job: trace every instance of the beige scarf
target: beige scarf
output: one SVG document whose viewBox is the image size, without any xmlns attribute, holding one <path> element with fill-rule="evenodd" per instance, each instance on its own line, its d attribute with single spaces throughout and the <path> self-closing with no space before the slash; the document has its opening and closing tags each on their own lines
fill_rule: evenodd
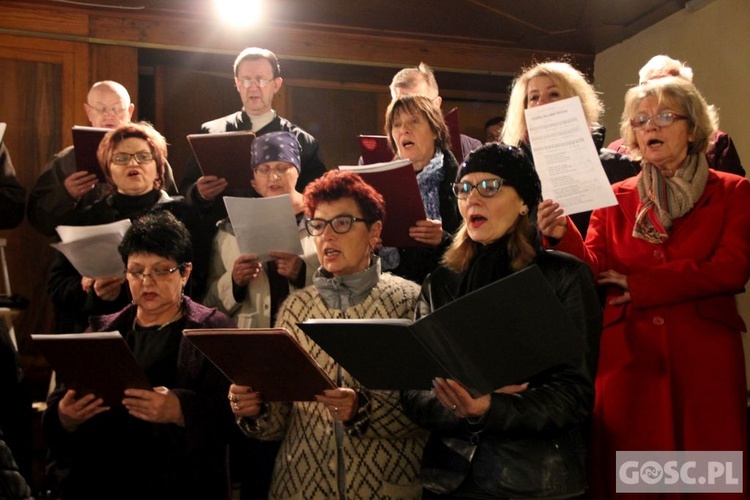
<svg viewBox="0 0 750 500">
<path fill-rule="evenodd" d="M 708 176 L 708 165 L 705 155 L 698 155 L 688 155 L 683 164 L 672 177 L 664 177 L 654 165 L 646 161 L 642 161 L 642 172 L 637 184 L 640 201 L 637 211 L 635 225 L 633 231 L 633 236 L 658 245 L 666 241 L 674 219 L 683 216 L 689 212 L 704 192 Z"/>
</svg>

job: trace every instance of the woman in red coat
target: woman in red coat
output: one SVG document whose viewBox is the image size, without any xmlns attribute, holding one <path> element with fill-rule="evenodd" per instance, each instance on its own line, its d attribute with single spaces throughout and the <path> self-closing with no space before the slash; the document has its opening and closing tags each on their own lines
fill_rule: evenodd
<svg viewBox="0 0 750 500">
<path fill-rule="evenodd" d="M 717 127 L 717 116 L 690 81 L 667 77 L 632 89 L 627 92 L 620 131 L 630 150 L 641 158 L 642 173 L 613 186 L 619 204 L 593 212 L 585 243 L 555 201 L 547 200 L 540 205 L 539 227 L 554 247 L 585 259 L 607 291 L 596 388 L 592 452 L 592 498 L 613 498 L 616 478 L 616 451 L 661 450 L 710 451 L 742 451 L 747 462 L 747 404 L 743 350 L 740 332 L 746 328 L 737 310 L 735 295 L 742 291 L 750 275 L 750 184 L 745 178 L 708 169 L 705 151 Z"/>
</svg>

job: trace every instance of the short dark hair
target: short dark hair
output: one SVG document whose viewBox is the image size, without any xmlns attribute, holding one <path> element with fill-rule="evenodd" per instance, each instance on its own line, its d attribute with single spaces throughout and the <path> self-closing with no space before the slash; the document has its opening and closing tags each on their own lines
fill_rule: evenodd
<svg viewBox="0 0 750 500">
<path fill-rule="evenodd" d="M 484 127 L 485 129 L 493 125 L 496 125 L 504 123 L 504 116 L 496 116 L 489 119 L 485 122 Z"/>
<path fill-rule="evenodd" d="M 243 50 L 236 58 L 233 65 L 234 76 L 238 77 L 238 68 L 241 63 L 248 60 L 253 60 L 264 59 L 268 61 L 272 69 L 273 78 L 277 78 L 281 77 L 280 65 L 276 56 L 272 51 L 256 47 L 251 47 Z"/>
<path fill-rule="evenodd" d="M 362 212 L 363 218 L 373 221 L 383 221 L 386 213 L 385 203 L 381 194 L 368 184 L 358 175 L 350 171 L 330 170 L 307 186 L 304 192 L 305 211 L 308 218 L 312 218 L 318 205 L 323 202 L 330 202 L 345 198 L 353 199 Z"/>
<path fill-rule="evenodd" d="M 193 261 L 193 251 L 190 234 L 183 223 L 170 212 L 164 209 L 158 209 L 133 221 L 131 226 L 126 232 L 119 246 L 118 250 L 125 265 L 132 254 L 151 253 L 167 259 L 174 259 L 179 265 Z"/>
</svg>

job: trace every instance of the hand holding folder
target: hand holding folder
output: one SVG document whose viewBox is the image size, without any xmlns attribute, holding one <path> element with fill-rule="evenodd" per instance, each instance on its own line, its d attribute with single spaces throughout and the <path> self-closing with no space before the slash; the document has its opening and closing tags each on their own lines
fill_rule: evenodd
<svg viewBox="0 0 750 500">
<path fill-rule="evenodd" d="M 537 266 L 530 267 L 461 297 L 414 322 L 399 320 L 311 320 L 297 324 L 305 333 L 367 388 L 385 390 L 408 389 L 430 389 L 434 377 L 451 378 L 461 383 L 475 396 L 490 393 L 507 385 L 521 383 L 538 374 L 581 357 L 586 349 L 583 338 Z"/>
<path fill-rule="evenodd" d="M 256 391 L 260 391 L 263 401 L 315 401 L 315 395 L 320 394 L 327 389 L 335 389 L 336 385 L 303 347 L 284 329 L 189 329 L 184 331 L 185 337 L 197 347 L 233 384 L 252 387 Z"/>
<path fill-rule="evenodd" d="M 77 399 L 90 393 L 104 400 L 104 406 L 116 406 L 121 404 L 126 388 L 151 390 L 152 387 L 120 333 L 114 332 L 42 335 L 31 335 L 33 344 L 40 350 L 55 371 L 58 382 L 62 382 L 70 389 L 75 390 Z"/>
</svg>

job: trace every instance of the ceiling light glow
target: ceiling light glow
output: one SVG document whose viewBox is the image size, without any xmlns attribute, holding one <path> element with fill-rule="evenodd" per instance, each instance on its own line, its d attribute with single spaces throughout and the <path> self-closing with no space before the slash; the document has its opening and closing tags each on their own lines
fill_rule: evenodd
<svg viewBox="0 0 750 500">
<path fill-rule="evenodd" d="M 227 23 L 236 26 L 245 27 L 257 24 L 261 16 L 261 0 L 216 0 L 216 7 L 219 15 L 222 20 Z"/>
</svg>

